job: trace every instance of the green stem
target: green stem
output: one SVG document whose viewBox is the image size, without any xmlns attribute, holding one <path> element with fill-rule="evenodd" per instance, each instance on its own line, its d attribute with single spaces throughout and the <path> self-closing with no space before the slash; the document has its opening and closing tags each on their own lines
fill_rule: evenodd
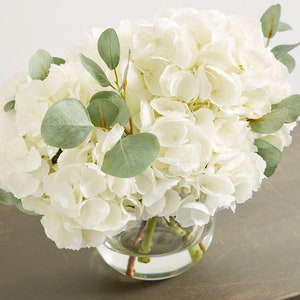
<svg viewBox="0 0 300 300">
<path fill-rule="evenodd" d="M 147 254 L 151 251 L 151 247 L 153 235 L 155 230 L 157 219 L 157 217 L 152 217 L 154 218 L 149 219 L 145 230 L 145 235 L 141 245 L 139 248 L 139 252 L 142 254 Z"/>
<path fill-rule="evenodd" d="M 193 263 L 195 263 L 199 261 L 202 257 L 204 252 L 203 251 L 201 248 L 202 247 L 198 244 L 195 245 L 189 248 L 189 253 L 191 257 Z"/>
<path fill-rule="evenodd" d="M 167 221 L 169 228 L 173 230 L 176 234 L 180 236 L 184 236 L 186 235 L 186 231 L 177 223 L 173 217 L 170 217 L 169 221 Z"/>
</svg>

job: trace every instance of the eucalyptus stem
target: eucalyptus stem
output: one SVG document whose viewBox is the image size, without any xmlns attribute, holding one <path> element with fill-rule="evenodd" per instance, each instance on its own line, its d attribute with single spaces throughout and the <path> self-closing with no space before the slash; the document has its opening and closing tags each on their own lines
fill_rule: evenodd
<svg viewBox="0 0 300 300">
<path fill-rule="evenodd" d="M 126 275 L 130 276 L 128 277 L 133 277 L 133 276 L 135 272 L 135 268 L 134 270 L 135 264 L 136 256 L 129 256 L 128 262 L 127 264 Z M 138 245 L 138 243 L 142 240 L 142 236 L 145 230 L 147 222 L 143 220 L 140 227 L 136 237 L 134 241 L 134 245 Z"/>
<path fill-rule="evenodd" d="M 268 47 L 270 43 L 271 39 L 271 37 L 268 37 L 266 42 L 265 47 Z"/>
<path fill-rule="evenodd" d="M 138 243 L 142 240 L 142 236 L 145 230 L 147 222 L 143 220 L 141 223 L 141 225 L 138 232 L 136 237 L 134 241 L 134 244 L 137 245 L 138 245 Z"/>
<path fill-rule="evenodd" d="M 133 276 L 135 272 L 134 265 L 135 267 L 135 261 L 136 257 L 134 256 L 130 256 L 128 260 L 127 268 L 126 271 L 126 275 L 130 277 L 134 277 Z"/>
<path fill-rule="evenodd" d="M 119 85 L 119 81 L 117 71 L 115 67 L 114 70 L 113 69 L 116 81 L 115 82 L 117 86 L 118 90 L 120 88 Z"/>
</svg>

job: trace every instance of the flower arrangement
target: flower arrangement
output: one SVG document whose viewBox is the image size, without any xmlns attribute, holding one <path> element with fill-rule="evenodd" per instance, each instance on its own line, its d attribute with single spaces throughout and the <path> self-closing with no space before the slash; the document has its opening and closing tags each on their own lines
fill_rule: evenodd
<svg viewBox="0 0 300 300">
<path fill-rule="evenodd" d="M 289 25 L 280 21 L 280 5 L 272 5 L 259 20 L 238 16 L 227 16 L 216 10 L 199 11 L 191 8 L 164 9 L 158 12 L 152 22 L 141 20 L 123 20 L 118 29 L 92 30 L 81 47 L 74 47 L 66 59 L 54 57 L 44 50 L 38 50 L 30 59 L 28 73 L 15 75 L 0 91 L 0 147 L 0 202 L 6 205 L 15 205 L 24 212 L 39 214 L 47 236 L 60 248 L 76 249 L 98 246 L 108 237 L 125 231 L 141 219 L 150 223 L 158 216 L 183 227 L 195 225 L 204 226 L 218 210 L 229 208 L 234 211 L 236 204 L 246 202 L 259 188 L 263 179 L 273 174 L 280 160 L 283 148 L 291 143 L 290 131 L 295 127 L 300 113 L 300 95 L 292 94 L 287 75 L 295 68 L 295 61 L 289 52 L 300 44 L 279 45 L 271 49 L 269 43 L 276 32 L 290 29 Z"/>
</svg>

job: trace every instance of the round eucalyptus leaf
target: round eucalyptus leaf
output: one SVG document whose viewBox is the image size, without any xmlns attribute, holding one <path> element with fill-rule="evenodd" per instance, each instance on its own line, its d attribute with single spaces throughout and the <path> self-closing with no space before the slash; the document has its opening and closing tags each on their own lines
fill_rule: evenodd
<svg viewBox="0 0 300 300">
<path fill-rule="evenodd" d="M 113 70 L 114 69 L 118 66 L 120 58 L 120 45 L 118 37 L 116 31 L 112 28 L 108 28 L 110 29 L 105 30 L 100 36 L 98 40 L 98 51 L 101 57 L 109 69 Z"/>
<path fill-rule="evenodd" d="M 262 139 L 256 139 L 254 143 L 258 149 L 257 153 L 265 160 L 266 164 L 266 168 L 264 172 L 265 176 L 269 177 L 274 174 L 275 171 L 282 157 L 282 154 L 280 150 L 268 142 Z"/>
<path fill-rule="evenodd" d="M 82 143 L 91 131 L 93 127 L 86 109 L 80 101 L 72 98 L 69 98 L 58 101 L 51 106 L 46 113 L 42 122 L 41 130 L 41 134 L 46 144 L 56 147 L 64 149 L 74 148 L 75 147 Z"/>
<path fill-rule="evenodd" d="M 118 123 L 122 126 L 126 125 L 130 117 L 130 112 L 128 107 L 124 99 L 117 93 L 113 91 L 102 91 L 93 95 L 90 101 L 91 103 L 95 101 L 96 100 L 106 100 L 113 103 L 114 104 L 118 107 L 118 114 L 115 119 L 114 123 Z"/>
<path fill-rule="evenodd" d="M 125 178 L 129 178 L 137 175 L 141 173 L 146 170 L 149 165 L 156 159 L 160 151 L 160 147 L 159 142 L 156 136 L 150 133 L 137 133 L 139 134 L 129 135 L 123 138 L 110 150 L 105 154 L 103 163 L 101 169 L 105 173 L 116 177 Z"/>
<path fill-rule="evenodd" d="M 44 80 L 48 75 L 50 67 L 53 62 L 53 58 L 46 50 L 40 49 L 30 58 L 29 63 L 29 73 L 31 78 L 33 79 Z"/>
<path fill-rule="evenodd" d="M 288 114 L 286 117 L 285 122 L 288 123 L 295 122 L 298 118 L 300 114 L 300 95 L 298 94 L 294 94 L 282 100 L 281 102 L 277 104 L 272 106 L 274 109 L 285 108 L 288 110 Z"/>
<path fill-rule="evenodd" d="M 292 73 L 295 68 L 296 64 L 296 62 L 294 58 L 294 56 L 293 58 L 290 54 L 286 54 L 280 58 L 280 60 L 287 68 L 289 73 Z"/>
<path fill-rule="evenodd" d="M 286 118 L 288 114 L 288 109 L 284 107 L 280 108 L 274 110 L 258 119 L 250 120 L 250 124 L 251 128 L 254 132 L 266 134 L 272 133 L 277 131 L 284 125 Z"/>
<path fill-rule="evenodd" d="M 112 102 L 104 99 L 97 99 L 93 101 L 92 101 L 87 108 L 90 117 L 93 124 L 97 127 L 109 128 L 116 123 L 117 115 L 118 117 L 119 110 L 118 106 Z"/>
</svg>

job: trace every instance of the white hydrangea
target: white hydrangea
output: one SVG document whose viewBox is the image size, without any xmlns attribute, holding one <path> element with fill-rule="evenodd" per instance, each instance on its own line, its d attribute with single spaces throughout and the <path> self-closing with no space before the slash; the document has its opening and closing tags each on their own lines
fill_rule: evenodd
<svg viewBox="0 0 300 300">
<path fill-rule="evenodd" d="M 42 223 L 48 236 L 61 248 L 79 249 L 83 247 L 98 246 L 106 237 L 121 232 L 139 220 L 159 216 L 167 218 L 174 217 L 182 226 L 205 225 L 216 212 L 227 207 L 234 211 L 237 203 L 244 203 L 259 188 L 264 177 L 265 163 L 258 153 L 253 141 L 258 137 L 263 138 L 281 150 L 291 142 L 290 132 L 297 123 L 288 124 L 274 134 L 262 135 L 252 133 L 247 119 L 259 118 L 270 111 L 271 106 L 290 94 L 287 68 L 279 62 L 265 45 L 259 21 L 239 16 L 227 16 L 216 10 L 199 11 L 189 8 L 160 10 L 151 22 L 143 20 L 123 20 L 117 30 L 121 46 L 121 60 L 116 74 L 122 78 L 127 62 L 129 48 L 131 52 L 126 89 L 126 99 L 132 118 L 133 132 L 149 132 L 155 134 L 160 143 L 160 152 L 156 160 L 142 173 L 132 178 L 118 178 L 102 173 L 101 166 L 105 155 L 127 131 L 117 123 L 110 129 L 95 128 L 82 144 L 72 149 L 63 149 L 57 161 L 53 160 L 59 149 L 45 145 L 40 133 L 41 123 L 48 108 L 57 101 L 64 98 L 77 98 L 87 107 L 93 94 L 103 90 L 80 63 L 79 53 L 86 55 L 101 65 L 109 79 L 114 80 L 114 73 L 106 69 L 97 52 L 97 40 L 103 29 L 95 29 L 86 36 L 82 45 L 72 49 L 65 63 L 61 65 L 52 65 L 45 80 L 32 80 L 25 74 L 17 75 L 0 90 L 0 107 L 4 106 L 9 100 L 15 100 L 15 107 L 9 112 L 0 109 L 0 188 L 10 192 L 22 200 L 24 208 L 42 215 Z"/>
</svg>

